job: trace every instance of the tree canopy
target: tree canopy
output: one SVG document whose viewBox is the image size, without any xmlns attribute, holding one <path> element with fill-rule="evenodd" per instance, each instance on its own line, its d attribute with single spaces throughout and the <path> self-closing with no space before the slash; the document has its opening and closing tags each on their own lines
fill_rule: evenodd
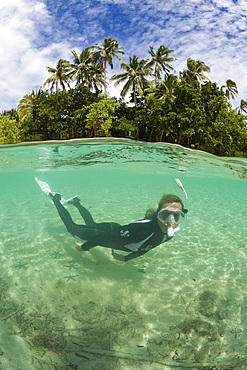
<svg viewBox="0 0 247 370">
<path fill-rule="evenodd" d="M 102 46 L 98 44 L 84 48 L 78 55 L 75 50 L 71 51 L 73 58 L 71 62 L 63 59 L 59 60 L 56 67 L 46 67 L 50 76 L 43 85 L 50 85 L 50 90 L 39 89 L 24 96 L 16 109 L 4 112 L 0 116 L 0 143 L 6 143 L 32 140 L 65 139 L 81 137 L 106 136 L 125 137 L 147 141 L 165 141 L 203 150 L 219 155 L 228 156 L 247 156 L 247 128 L 246 124 L 247 102 L 241 98 L 240 106 L 234 110 L 231 105 L 231 99 L 237 98 L 238 92 L 236 83 L 229 78 L 222 87 L 209 80 L 210 67 L 200 60 L 188 59 L 186 67 L 180 72 L 175 72 L 172 64 L 176 59 L 170 55 L 175 52 L 162 45 L 155 50 L 151 45 L 148 53 L 151 58 L 139 59 L 137 55 L 129 56 L 129 62 L 121 61 L 119 54 L 124 55 L 123 48 L 118 46 L 118 41 L 111 38 L 105 38 Z M 111 98 L 106 93 L 107 85 L 106 70 L 107 62 L 112 69 L 114 56 L 119 61 L 121 71 L 112 75 L 111 79 L 115 84 L 121 86 L 121 99 Z M 129 103 L 122 100 L 129 96 Z"/>
</svg>

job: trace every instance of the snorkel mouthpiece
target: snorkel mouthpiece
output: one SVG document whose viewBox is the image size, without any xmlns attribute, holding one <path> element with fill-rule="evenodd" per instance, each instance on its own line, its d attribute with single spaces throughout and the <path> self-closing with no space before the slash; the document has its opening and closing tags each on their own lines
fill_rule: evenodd
<svg viewBox="0 0 247 370">
<path fill-rule="evenodd" d="M 175 232 L 181 230 L 179 228 L 173 229 L 174 228 L 170 226 L 170 227 L 167 228 L 167 233 L 168 237 L 171 237 L 169 238 L 173 237 Z M 178 229 L 180 230 L 177 230 Z"/>
</svg>

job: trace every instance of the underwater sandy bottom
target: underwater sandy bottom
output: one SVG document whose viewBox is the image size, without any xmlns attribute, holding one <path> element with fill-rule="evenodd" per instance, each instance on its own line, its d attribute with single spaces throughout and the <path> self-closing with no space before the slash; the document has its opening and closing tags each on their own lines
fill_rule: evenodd
<svg viewBox="0 0 247 370">
<path fill-rule="evenodd" d="M 247 288 L 246 264 L 247 260 L 246 203 L 246 183 L 236 178 L 224 179 L 191 176 L 185 173 L 178 174 L 174 170 L 161 173 L 158 166 L 152 175 L 153 168 L 146 168 L 145 174 L 137 164 L 131 171 L 125 164 L 118 168 L 110 166 L 85 168 L 81 171 L 52 171 L 6 172 L 1 174 L 1 225 L 0 334 L 0 369 L 153 369 L 196 368 L 243 369 L 247 367 L 246 355 L 247 347 Z M 124 264 L 113 259 L 109 249 L 97 247 L 88 252 L 80 253 L 76 251 L 73 237 L 68 234 L 58 216 L 55 208 L 37 186 L 34 180 L 35 175 L 49 183 L 53 191 L 60 191 L 65 198 L 77 194 L 92 213 L 96 221 L 114 221 L 124 224 L 143 217 L 147 207 L 154 206 L 165 191 L 183 195 L 174 182 L 174 177 L 180 177 L 190 197 L 187 226 L 170 241 L 156 248 L 142 257 Z M 80 222 L 80 217 L 73 206 L 67 206 L 75 221 Z"/>
</svg>

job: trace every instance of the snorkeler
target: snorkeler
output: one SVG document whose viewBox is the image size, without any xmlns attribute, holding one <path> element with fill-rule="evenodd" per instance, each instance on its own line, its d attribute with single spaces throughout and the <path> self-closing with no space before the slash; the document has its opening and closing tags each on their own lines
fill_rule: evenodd
<svg viewBox="0 0 247 370">
<path fill-rule="evenodd" d="M 96 246 L 111 248 L 113 257 L 117 260 L 125 262 L 140 256 L 146 253 L 150 250 L 171 239 L 175 232 L 179 231 L 183 226 L 186 214 L 188 210 L 184 208 L 182 200 L 175 195 L 169 194 L 164 194 L 159 203 L 157 210 L 151 209 L 147 210 L 145 218 L 123 226 L 117 223 L 110 222 L 96 223 L 87 209 L 81 205 L 79 198 L 75 197 L 67 201 L 61 198 L 60 194 L 51 192 L 49 186 L 36 178 L 35 179 L 43 191 L 51 197 L 60 217 L 67 229 L 75 238 L 79 239 L 83 243 L 76 243 L 78 251 L 87 251 Z M 62 203 L 68 203 L 75 206 L 84 220 L 85 225 L 76 224 L 72 219 L 69 213 Z M 113 251 L 116 250 L 130 253 L 126 255 L 117 254 Z M 187 197 L 187 195 L 180 181 L 176 179 L 177 184 L 181 187 Z"/>
</svg>

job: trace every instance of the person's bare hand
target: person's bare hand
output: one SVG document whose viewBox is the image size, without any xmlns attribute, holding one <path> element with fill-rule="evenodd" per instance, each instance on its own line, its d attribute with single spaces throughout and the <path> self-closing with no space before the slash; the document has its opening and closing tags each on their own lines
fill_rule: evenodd
<svg viewBox="0 0 247 370">
<path fill-rule="evenodd" d="M 81 246 L 81 242 L 80 244 L 79 242 L 75 241 L 76 249 L 80 252 L 84 251 L 83 250 Z"/>
</svg>

